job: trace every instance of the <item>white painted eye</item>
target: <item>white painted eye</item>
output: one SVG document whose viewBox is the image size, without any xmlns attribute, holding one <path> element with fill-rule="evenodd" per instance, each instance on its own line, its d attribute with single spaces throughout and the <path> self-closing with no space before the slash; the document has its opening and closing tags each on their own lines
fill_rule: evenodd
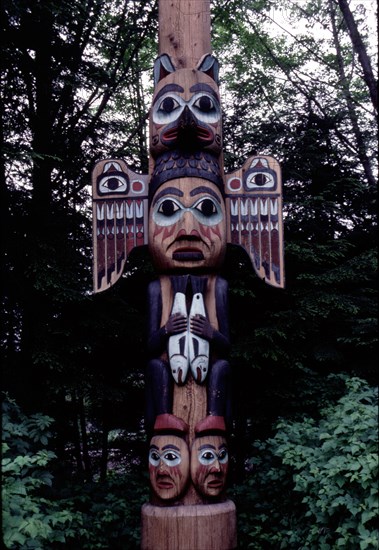
<svg viewBox="0 0 379 550">
<path fill-rule="evenodd" d="M 193 213 L 200 223 L 205 225 L 212 226 L 220 223 L 223 219 L 223 215 L 221 207 L 219 203 L 211 197 L 203 197 L 196 201 L 193 205 L 191 209 Z"/>
<path fill-rule="evenodd" d="M 226 448 L 222 448 L 219 453 L 218 455 L 218 459 L 221 464 L 224 464 L 228 462 L 228 452 Z"/>
<path fill-rule="evenodd" d="M 217 455 L 215 451 L 211 449 L 204 449 L 199 452 L 198 458 L 200 463 L 205 466 L 210 466 L 217 459 Z"/>
<path fill-rule="evenodd" d="M 154 106 L 152 115 L 153 121 L 157 124 L 167 124 L 177 119 L 180 115 L 183 110 L 185 103 L 180 97 L 173 94 L 166 94 L 158 100 Z"/>
<path fill-rule="evenodd" d="M 183 213 L 183 207 L 180 202 L 170 197 L 166 197 L 158 201 L 153 210 L 153 219 L 156 224 L 162 226 L 169 226 L 177 222 L 180 218 Z"/>
<path fill-rule="evenodd" d="M 170 199 L 164 199 L 159 205 L 158 212 L 164 216 L 166 217 L 170 217 L 174 215 L 180 208 L 176 202 Z"/>
<path fill-rule="evenodd" d="M 160 461 L 160 454 L 154 449 L 150 449 L 149 454 L 149 461 L 152 466 L 156 467 L 159 465 Z"/>
<path fill-rule="evenodd" d="M 127 191 L 127 181 L 124 177 L 117 175 L 107 175 L 109 176 L 104 176 L 99 180 L 98 187 L 98 192 L 101 194 L 119 193 Z"/>
<path fill-rule="evenodd" d="M 181 461 L 181 456 L 179 452 L 175 450 L 171 449 L 170 450 L 166 450 L 162 456 L 162 460 L 164 461 L 167 466 L 172 467 L 177 466 Z"/>
<path fill-rule="evenodd" d="M 257 171 L 247 173 L 246 180 L 246 187 L 249 189 L 254 189 L 258 188 L 263 189 L 269 189 L 274 188 L 275 184 L 275 180 L 273 174 L 269 172 Z"/>
<path fill-rule="evenodd" d="M 190 102 L 191 107 L 194 113 L 199 120 L 203 122 L 210 123 L 215 123 L 219 121 L 221 114 L 221 110 L 220 105 L 216 98 L 204 92 L 200 92 L 193 96 Z"/>
</svg>

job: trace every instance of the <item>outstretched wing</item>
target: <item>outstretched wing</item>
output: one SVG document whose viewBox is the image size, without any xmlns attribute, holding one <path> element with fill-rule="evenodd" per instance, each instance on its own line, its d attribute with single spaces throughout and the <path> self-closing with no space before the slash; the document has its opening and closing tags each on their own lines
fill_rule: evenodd
<svg viewBox="0 0 379 550">
<path fill-rule="evenodd" d="M 284 289 L 283 229 L 282 210 L 282 190 L 280 166 L 272 156 L 252 156 L 246 161 L 241 169 L 226 175 L 225 190 L 227 213 L 228 242 L 241 245 L 248 253 L 257 274 L 269 284 Z"/>
<path fill-rule="evenodd" d="M 93 244 L 94 258 L 93 262 L 94 292 L 100 292 L 112 286 L 121 276 L 128 255 L 133 248 L 147 243 L 148 236 L 147 225 L 148 201 L 148 176 L 135 173 L 129 169 L 124 161 L 117 159 L 108 159 L 97 162 L 92 173 L 93 225 Z"/>
</svg>

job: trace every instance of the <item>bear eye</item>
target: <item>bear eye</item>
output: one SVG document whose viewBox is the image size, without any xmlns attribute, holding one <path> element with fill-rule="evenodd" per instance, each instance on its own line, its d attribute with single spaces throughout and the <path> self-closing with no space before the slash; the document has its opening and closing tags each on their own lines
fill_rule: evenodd
<svg viewBox="0 0 379 550">
<path fill-rule="evenodd" d="M 204 95 L 200 97 L 195 101 L 194 106 L 201 111 L 205 113 L 208 113 L 215 109 L 215 105 L 213 100 L 212 99 L 212 98 L 207 95 Z"/>
<path fill-rule="evenodd" d="M 179 107 L 179 103 L 172 97 L 170 96 L 166 96 L 161 102 L 159 106 L 158 111 L 168 114 L 172 113 L 173 111 Z"/>
</svg>

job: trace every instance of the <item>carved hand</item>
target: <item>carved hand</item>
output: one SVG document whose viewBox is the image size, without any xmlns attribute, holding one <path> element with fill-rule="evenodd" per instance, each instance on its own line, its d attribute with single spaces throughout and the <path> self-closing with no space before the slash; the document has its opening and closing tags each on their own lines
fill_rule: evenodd
<svg viewBox="0 0 379 550">
<path fill-rule="evenodd" d="M 209 341 L 212 340 L 214 334 L 214 330 L 210 323 L 206 317 L 200 314 L 196 314 L 195 316 L 191 317 L 190 324 L 190 329 L 194 334 L 203 338 Z"/>
<path fill-rule="evenodd" d="M 169 335 L 175 334 L 186 331 L 187 329 L 187 318 L 186 316 L 181 314 L 182 313 L 174 313 L 176 314 L 171 315 L 168 320 L 165 326 L 166 334 Z"/>
</svg>

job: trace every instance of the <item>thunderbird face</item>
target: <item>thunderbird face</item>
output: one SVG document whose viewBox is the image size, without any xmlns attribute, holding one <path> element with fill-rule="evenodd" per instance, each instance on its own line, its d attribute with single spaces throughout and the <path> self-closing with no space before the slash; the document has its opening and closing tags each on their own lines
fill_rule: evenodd
<svg viewBox="0 0 379 550">
<path fill-rule="evenodd" d="M 171 73 L 159 82 L 154 96 L 150 120 L 150 152 L 155 159 L 167 150 L 194 151 L 205 150 L 218 157 L 222 151 L 221 111 L 220 100 L 217 85 L 211 77 L 199 71 L 187 69 Z"/>
</svg>

